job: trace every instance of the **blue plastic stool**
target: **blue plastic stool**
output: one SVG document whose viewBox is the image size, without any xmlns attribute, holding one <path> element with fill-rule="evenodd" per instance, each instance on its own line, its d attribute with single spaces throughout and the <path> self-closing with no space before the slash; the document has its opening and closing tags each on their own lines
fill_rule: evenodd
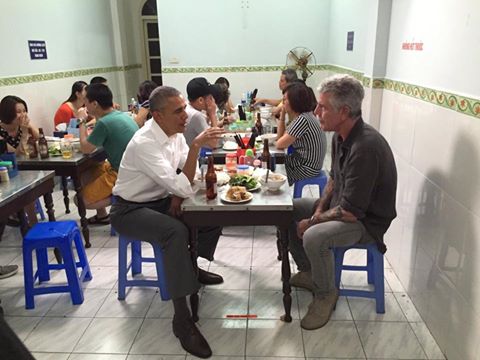
<svg viewBox="0 0 480 360">
<path fill-rule="evenodd" d="M 44 221 L 45 219 L 45 217 L 43 209 L 39 198 L 37 198 L 37 200 L 35 202 L 35 213 L 39 215 L 40 215 L 41 220 Z"/>
<path fill-rule="evenodd" d="M 319 189 L 319 192 L 320 196 L 321 196 L 326 185 L 328 181 L 328 177 L 325 171 L 321 170 L 320 174 L 318 176 L 304 179 L 296 181 L 294 185 L 294 192 L 293 197 L 296 198 L 301 198 L 302 196 L 303 187 L 306 185 L 318 185 Z"/>
<path fill-rule="evenodd" d="M 335 280 L 336 286 L 339 290 L 339 295 L 351 297 L 361 297 L 372 298 L 376 300 L 376 312 L 380 314 L 385 313 L 384 275 L 384 259 L 383 254 L 379 252 L 377 246 L 374 242 L 373 244 L 359 244 L 349 247 L 337 247 L 333 249 L 335 258 Z M 367 277 L 368 283 L 374 285 L 374 291 L 346 289 L 340 289 L 341 274 L 342 270 L 357 271 L 367 271 Z M 367 262 L 366 266 L 350 265 L 343 265 L 344 253 L 351 249 L 363 249 L 367 250 Z"/>
<path fill-rule="evenodd" d="M 128 237 L 119 234 L 119 267 L 118 272 L 119 276 L 118 283 L 118 300 L 125 300 L 126 287 L 140 286 L 153 287 L 158 287 L 160 290 L 161 299 L 165 301 L 170 300 L 170 296 L 167 289 L 163 263 L 163 256 L 161 247 L 157 244 L 151 244 L 154 251 L 154 258 L 147 258 L 142 256 L 142 250 L 141 241 L 128 238 Z M 155 262 L 157 273 L 157 280 L 133 279 L 132 280 L 126 279 L 130 268 L 132 272 L 132 277 L 142 272 L 142 262 Z M 131 244 L 131 262 L 127 262 L 127 252 L 128 244 Z"/>
<path fill-rule="evenodd" d="M 25 296 L 26 309 L 34 309 L 34 296 L 40 294 L 70 292 L 73 304 L 77 305 L 83 303 L 83 292 L 79 282 L 84 281 L 90 281 L 92 277 L 90 269 L 81 236 L 77 225 L 75 221 L 61 221 L 57 222 L 45 222 L 35 224 L 28 232 L 23 240 L 23 252 L 24 274 Z M 49 270 L 65 269 L 68 281 L 68 285 L 61 286 L 35 287 L 35 282 L 38 277 L 39 283 L 50 280 Z M 47 248 L 58 248 L 63 259 L 63 264 L 49 264 L 48 259 Z M 33 250 L 35 250 L 37 258 L 37 270 L 34 274 L 32 256 Z M 73 250 L 73 242 L 75 245 L 79 261 L 76 262 Z M 77 268 L 83 268 L 79 277 Z"/>
</svg>

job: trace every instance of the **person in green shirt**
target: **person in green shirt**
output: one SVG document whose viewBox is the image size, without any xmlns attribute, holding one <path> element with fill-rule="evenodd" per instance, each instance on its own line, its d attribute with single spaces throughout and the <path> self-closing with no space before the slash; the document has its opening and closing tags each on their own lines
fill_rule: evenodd
<svg viewBox="0 0 480 360">
<path fill-rule="evenodd" d="M 92 84 L 87 87 L 86 102 L 86 107 L 89 114 L 97 119 L 95 128 L 88 137 L 85 123 L 88 119 L 80 119 L 79 131 L 80 135 L 80 148 L 83 154 L 90 154 L 99 147 L 103 147 L 107 155 L 107 160 L 83 174 L 82 179 L 83 190 L 82 192 L 83 200 L 87 209 L 96 209 L 98 214 L 88 219 L 89 224 L 109 224 L 110 222 L 106 207 L 110 205 L 112 190 L 117 178 L 117 174 L 121 159 L 127 145 L 134 134 L 138 130 L 138 126 L 132 118 L 125 114 L 113 108 L 113 96 L 108 86 L 101 84 Z"/>
</svg>

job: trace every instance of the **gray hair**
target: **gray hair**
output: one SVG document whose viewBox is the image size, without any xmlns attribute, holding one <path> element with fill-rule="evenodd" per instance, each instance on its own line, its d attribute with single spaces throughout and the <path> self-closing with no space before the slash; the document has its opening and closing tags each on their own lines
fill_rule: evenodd
<svg viewBox="0 0 480 360">
<path fill-rule="evenodd" d="M 151 92 L 149 99 L 149 107 L 151 112 L 156 111 L 162 111 L 166 104 L 169 98 L 174 97 L 181 96 L 181 92 L 172 87 L 166 86 L 160 86 L 155 89 Z"/>
<path fill-rule="evenodd" d="M 282 71 L 281 74 L 285 76 L 285 79 L 287 83 L 290 83 L 298 79 L 298 78 L 297 74 L 295 70 L 291 68 L 289 68 Z"/>
<path fill-rule="evenodd" d="M 330 99 L 330 103 L 335 110 L 335 111 L 339 111 L 340 107 L 347 106 L 350 110 L 349 114 L 351 118 L 354 118 L 361 115 L 361 109 L 364 93 L 363 85 L 356 79 L 349 75 L 335 75 L 324 79 L 317 90 L 321 93 L 328 93 L 331 95 Z"/>
</svg>

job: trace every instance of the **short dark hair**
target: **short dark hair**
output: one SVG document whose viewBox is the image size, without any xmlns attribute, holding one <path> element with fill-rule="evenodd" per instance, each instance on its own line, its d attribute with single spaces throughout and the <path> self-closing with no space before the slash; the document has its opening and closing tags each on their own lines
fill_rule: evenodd
<svg viewBox="0 0 480 360">
<path fill-rule="evenodd" d="M 230 94 L 230 92 L 226 84 L 215 84 L 219 86 L 219 91 L 215 91 L 213 94 L 214 99 L 216 104 L 219 109 L 223 109 L 229 98 Z"/>
<path fill-rule="evenodd" d="M 69 97 L 65 102 L 72 102 L 78 99 L 77 98 L 76 92 L 81 92 L 87 85 L 88 84 L 84 81 L 76 81 L 72 86 L 71 93 Z"/>
<path fill-rule="evenodd" d="M 141 104 L 145 102 L 145 101 L 149 99 L 150 95 L 154 89 L 158 87 L 157 83 L 154 82 L 149 80 L 145 80 L 147 81 L 144 81 L 139 85 L 137 97 L 139 104 Z"/>
<path fill-rule="evenodd" d="M 7 124 L 11 124 L 15 120 L 17 116 L 16 109 L 16 104 L 20 103 L 24 105 L 27 112 L 28 112 L 28 108 L 26 102 L 22 99 L 16 96 L 8 95 L 3 98 L 0 103 L 0 122 Z"/>
<path fill-rule="evenodd" d="M 101 108 L 105 109 L 109 108 L 113 106 L 113 95 L 110 89 L 106 85 L 102 84 L 92 84 L 87 86 L 87 92 L 86 97 L 90 102 L 97 101 Z"/>
<path fill-rule="evenodd" d="M 314 110 L 313 102 L 317 103 L 316 102 L 314 93 L 312 89 L 307 86 L 302 82 L 295 81 L 285 86 L 287 87 L 283 90 L 283 94 L 286 94 L 290 107 L 294 112 L 299 113 L 310 112 Z"/>
<path fill-rule="evenodd" d="M 150 96 L 149 100 L 150 106 L 150 112 L 157 111 L 162 111 L 169 98 L 179 96 L 182 94 L 176 89 L 172 87 L 166 86 L 159 86 L 154 89 Z"/>
<path fill-rule="evenodd" d="M 105 84 L 107 83 L 107 79 L 103 77 L 100 76 L 96 76 L 94 77 L 90 80 L 90 84 Z"/>
<path fill-rule="evenodd" d="M 228 90 L 229 86 L 230 88 L 230 84 L 228 80 L 224 77 L 220 77 L 215 81 L 215 85 L 216 84 L 220 85 L 225 84 Z"/>
<path fill-rule="evenodd" d="M 282 71 L 281 74 L 285 76 L 285 79 L 287 83 L 290 83 L 296 80 L 298 80 L 298 77 L 296 71 L 293 69 L 289 68 Z"/>
</svg>

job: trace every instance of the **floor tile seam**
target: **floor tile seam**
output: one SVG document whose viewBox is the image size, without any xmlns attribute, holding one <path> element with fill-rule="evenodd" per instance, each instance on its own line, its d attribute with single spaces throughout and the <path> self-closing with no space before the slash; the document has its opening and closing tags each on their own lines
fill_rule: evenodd
<svg viewBox="0 0 480 360">
<path fill-rule="evenodd" d="M 423 344 L 422 343 L 411 323 L 409 321 L 409 326 L 414 335 L 417 340 L 417 341 L 420 346 L 425 357 L 425 359 L 429 359 L 429 358 Z M 438 347 L 438 344 L 437 345 Z"/>
<path fill-rule="evenodd" d="M 158 288 L 155 292 L 154 296 L 152 296 L 152 298 L 148 307 L 143 317 L 145 319 L 147 319 L 148 312 L 149 312 L 152 306 L 154 301 L 155 301 L 155 297 L 158 296 L 161 298 L 160 291 Z M 172 302 L 172 306 L 173 306 L 173 302 Z M 167 301 L 170 302 L 171 302 L 171 301 Z M 166 301 L 165 303 L 167 303 Z"/>
<path fill-rule="evenodd" d="M 408 323 L 409 321 L 407 315 L 396 296 L 394 292 L 392 292 L 392 295 L 395 300 L 395 301 L 399 307 L 402 312 L 402 313 L 407 321 Z M 414 306 L 413 303 L 410 298 L 406 292 L 397 292 L 397 294 L 406 294 L 412 305 Z M 415 307 L 415 311 L 416 310 L 418 314 L 418 312 Z M 420 317 L 420 314 L 419 315 Z M 423 319 L 422 320 L 423 322 Z"/>
<path fill-rule="evenodd" d="M 367 356 L 364 343 L 363 342 L 359 332 L 358 325 L 356 321 L 353 316 L 353 312 L 351 308 L 350 303 L 348 298 L 346 298 L 347 303 L 354 326 L 359 340 L 362 348 L 363 354 L 365 359 L 368 359 Z"/>
<path fill-rule="evenodd" d="M 127 359 L 129 354 L 130 356 L 131 352 L 131 351 L 143 326 L 147 318 L 145 316 L 142 321 L 136 332 L 135 337 L 134 335 L 133 340 L 127 352 Z M 148 314 L 148 311 L 147 312 Z"/>
</svg>

